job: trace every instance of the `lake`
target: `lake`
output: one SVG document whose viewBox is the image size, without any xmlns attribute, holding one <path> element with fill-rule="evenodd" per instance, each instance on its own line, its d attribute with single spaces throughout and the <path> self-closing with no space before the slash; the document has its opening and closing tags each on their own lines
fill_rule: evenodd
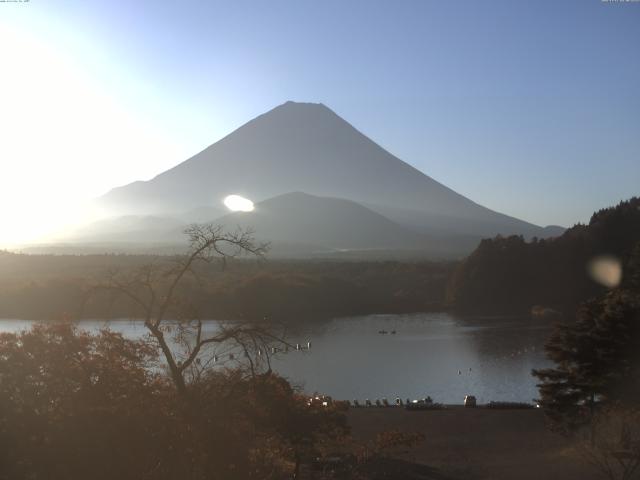
<svg viewBox="0 0 640 480">
<path fill-rule="evenodd" d="M 551 323 L 527 318 L 495 317 L 458 317 L 445 312 L 395 315 L 372 315 L 335 319 L 327 322 L 301 325 L 290 331 L 287 338 L 290 343 L 311 343 L 311 349 L 280 354 L 272 360 L 272 368 L 309 393 L 320 392 L 338 399 L 369 399 L 422 398 L 429 395 L 438 403 L 461 403 L 466 394 L 475 395 L 479 402 L 498 401 L 515 401 L 530 402 L 537 397 L 536 380 L 531 375 L 532 368 L 542 368 L 550 365 L 543 352 L 543 345 L 552 328 Z M 101 321 L 80 321 L 81 326 L 90 330 L 108 326 L 132 339 L 147 333 L 141 323 L 127 320 Z M 32 322 L 15 320 L 0 320 L 0 331 L 14 331 L 27 328 Z M 207 328 L 215 330 L 217 322 L 210 321 Z M 380 335 L 381 329 L 389 333 Z"/>
</svg>

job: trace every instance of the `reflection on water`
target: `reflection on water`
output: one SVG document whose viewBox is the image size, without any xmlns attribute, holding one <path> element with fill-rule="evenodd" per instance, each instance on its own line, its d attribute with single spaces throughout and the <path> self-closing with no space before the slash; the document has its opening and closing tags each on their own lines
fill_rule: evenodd
<svg viewBox="0 0 640 480">
<path fill-rule="evenodd" d="M 274 362 L 275 368 L 293 381 L 300 381 L 307 391 L 315 390 L 345 399 L 406 398 L 421 398 L 429 395 L 436 401 L 447 403 L 461 403 L 466 394 L 474 394 L 481 403 L 492 400 L 529 401 L 537 397 L 535 380 L 531 375 L 531 369 L 549 366 L 542 348 L 551 328 L 549 324 L 543 324 L 528 319 L 500 318 L 459 319 L 447 314 L 428 313 L 408 315 L 377 315 L 335 320 L 327 324 L 297 334 L 301 337 L 308 334 L 313 342 L 313 350 L 293 359 L 282 358 Z M 379 334 L 380 329 L 397 334 Z"/>
<path fill-rule="evenodd" d="M 325 323 L 300 326 L 288 333 L 288 342 L 295 343 L 313 342 L 310 351 L 295 351 L 277 356 L 272 362 L 273 368 L 309 392 L 318 391 L 340 399 L 410 398 L 432 397 L 434 401 L 446 403 L 461 403 L 466 394 L 475 395 L 481 403 L 493 400 L 530 402 L 537 397 L 535 380 L 530 373 L 532 369 L 548 366 L 542 347 L 551 329 L 550 324 L 525 318 L 458 318 L 442 312 L 406 315 L 374 315 L 336 319 Z M 109 322 L 109 327 L 132 338 L 146 334 L 142 323 L 120 320 Z M 29 327 L 30 321 L 0 321 L 0 331 L 12 331 Z M 82 321 L 83 328 L 96 329 L 106 326 L 103 321 Z M 216 321 L 210 321 L 207 327 L 216 330 Z M 381 329 L 389 333 L 380 334 Z"/>
</svg>

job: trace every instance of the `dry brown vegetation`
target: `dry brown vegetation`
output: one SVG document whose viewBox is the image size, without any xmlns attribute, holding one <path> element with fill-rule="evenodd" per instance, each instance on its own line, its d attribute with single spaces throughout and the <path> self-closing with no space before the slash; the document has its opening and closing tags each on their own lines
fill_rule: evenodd
<svg viewBox="0 0 640 480">
<path fill-rule="evenodd" d="M 434 262 L 406 263 L 397 262 L 261 261 L 242 259 L 228 262 L 224 270 L 218 265 L 200 265 L 197 269 L 201 283 L 189 278 L 183 286 L 204 318 L 260 320 L 265 318 L 286 321 L 296 321 L 358 314 L 426 311 L 443 308 L 446 283 L 454 264 Z M 0 318 L 53 319 L 65 316 L 92 318 L 128 318 L 133 306 L 125 301 L 112 302 L 109 297 L 93 298 L 89 305 L 85 302 L 89 288 L 102 281 L 109 272 L 128 273 L 150 264 L 161 266 L 173 261 L 173 257 L 126 255 L 28 255 L 0 253 Z"/>
<path fill-rule="evenodd" d="M 305 397 L 294 392 L 286 381 L 270 373 L 251 375 L 245 369 L 213 370 L 188 385 L 187 394 L 181 394 L 161 369 L 151 369 L 157 358 L 156 346 L 140 341 L 133 342 L 107 330 L 93 336 L 67 324 L 51 324 L 18 334 L 0 334 L 0 479 L 61 479 L 211 479 L 290 478 L 299 457 L 312 455 L 324 443 L 347 432 L 344 417 L 339 408 L 308 405 Z"/>
<path fill-rule="evenodd" d="M 351 409 L 347 416 L 356 441 L 365 441 L 386 430 L 397 429 L 424 435 L 424 441 L 397 451 L 395 457 L 395 467 L 412 465 L 413 477 L 386 477 L 391 478 L 415 478 L 441 480 L 464 480 L 489 479 L 493 480 L 532 479 L 595 480 L 599 474 L 570 450 L 571 441 L 548 430 L 543 412 L 537 409 L 496 410 L 480 408 L 451 407 L 443 410 L 421 411 L 408 411 L 398 408 Z"/>
</svg>

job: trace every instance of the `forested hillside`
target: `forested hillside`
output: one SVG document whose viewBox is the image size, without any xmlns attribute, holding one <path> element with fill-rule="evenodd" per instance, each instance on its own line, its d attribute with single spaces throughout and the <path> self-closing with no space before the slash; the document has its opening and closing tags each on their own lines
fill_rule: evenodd
<svg viewBox="0 0 640 480">
<path fill-rule="evenodd" d="M 198 267 L 198 279 L 192 278 L 184 286 L 192 305 L 203 318 L 231 319 L 299 321 L 357 314 L 411 312 L 441 309 L 444 304 L 447 281 L 454 267 L 454 263 L 440 262 L 407 263 L 395 262 L 261 261 L 237 260 L 226 264 L 224 271 L 221 264 L 203 264 Z M 135 312 L 134 306 L 122 300 L 115 302 L 106 295 L 90 294 L 92 287 L 101 283 L 114 271 L 126 277 L 134 275 L 147 265 L 166 266 L 175 260 L 171 257 L 142 255 L 22 255 L 0 252 L 0 318 L 41 319 L 59 318 L 65 316 L 91 318 L 124 318 Z"/>
<path fill-rule="evenodd" d="M 602 209 L 593 214 L 588 225 L 579 224 L 568 230 L 560 237 L 546 240 L 533 238 L 529 243 L 520 236 L 500 237 L 483 240 L 474 252 L 456 269 L 448 289 L 448 301 L 460 311 L 503 313 L 527 312 L 535 305 L 554 308 L 563 311 L 572 311 L 580 302 L 603 292 L 606 288 L 591 280 L 588 271 L 589 262 L 601 255 L 614 256 L 623 266 L 622 282 L 625 282 L 625 270 L 634 248 L 640 248 L 640 198 L 634 197 L 613 207 Z"/>
</svg>

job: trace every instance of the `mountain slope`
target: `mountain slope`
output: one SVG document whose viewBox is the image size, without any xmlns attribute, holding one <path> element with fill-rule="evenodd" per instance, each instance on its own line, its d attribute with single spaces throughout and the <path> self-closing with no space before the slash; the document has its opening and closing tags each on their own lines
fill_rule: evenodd
<svg viewBox="0 0 640 480">
<path fill-rule="evenodd" d="M 405 229 L 381 215 L 370 210 L 352 201 L 337 198 L 319 197 L 299 192 L 294 192 L 281 195 L 256 204 L 253 212 L 236 212 L 217 219 L 215 223 L 223 225 L 228 229 L 241 228 L 252 228 L 258 240 L 271 242 L 277 250 L 285 245 L 289 248 L 293 248 L 299 253 L 323 253 L 347 250 L 390 250 L 425 249 L 427 241 L 423 236 Z"/>
<path fill-rule="evenodd" d="M 137 182 L 112 190 L 100 199 L 101 206 L 117 214 L 172 214 L 203 206 L 219 207 L 225 195 L 240 194 L 257 202 L 292 191 L 302 191 L 314 195 L 343 198 L 364 204 L 398 223 L 427 233 L 446 232 L 467 235 L 491 236 L 499 233 L 504 234 L 545 235 L 542 228 L 484 208 L 434 180 L 386 151 L 322 104 L 288 102 L 256 118 L 188 160 L 146 182 Z"/>
</svg>

